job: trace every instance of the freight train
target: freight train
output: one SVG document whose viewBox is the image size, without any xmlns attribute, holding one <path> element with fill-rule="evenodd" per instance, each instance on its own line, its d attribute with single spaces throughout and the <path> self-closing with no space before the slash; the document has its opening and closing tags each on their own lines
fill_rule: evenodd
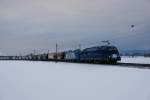
<svg viewBox="0 0 150 100">
<path fill-rule="evenodd" d="M 56 61 L 73 62 L 79 62 L 96 63 L 116 63 L 121 60 L 121 57 L 120 57 L 118 49 L 114 46 L 104 45 L 106 46 L 98 46 L 82 49 L 84 50 L 79 50 L 81 49 L 66 51 L 62 52 L 52 53 L 37 55 L 32 55 L 32 57 L 29 57 L 33 60 L 42 60 L 47 61 L 45 60 L 50 61 Z"/>
</svg>

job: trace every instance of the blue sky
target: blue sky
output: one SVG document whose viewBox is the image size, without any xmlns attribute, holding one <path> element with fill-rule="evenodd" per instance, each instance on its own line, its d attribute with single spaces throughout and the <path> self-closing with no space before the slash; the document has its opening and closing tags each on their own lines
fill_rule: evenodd
<svg viewBox="0 0 150 100">
<path fill-rule="evenodd" d="M 46 51 L 47 50 L 53 51 L 56 43 L 58 43 L 60 49 L 64 50 L 65 49 L 74 49 L 78 47 L 78 44 L 80 44 L 84 47 L 95 45 L 99 45 L 101 40 L 109 40 L 121 50 L 124 49 L 150 49 L 150 44 L 149 46 L 150 38 L 149 40 L 150 34 L 150 15 L 149 11 L 150 7 L 150 0 L 0 0 L 0 52 L 8 54 L 12 54 L 32 52 L 33 49 Z M 130 28 L 133 23 L 135 26 L 134 28 Z"/>
</svg>

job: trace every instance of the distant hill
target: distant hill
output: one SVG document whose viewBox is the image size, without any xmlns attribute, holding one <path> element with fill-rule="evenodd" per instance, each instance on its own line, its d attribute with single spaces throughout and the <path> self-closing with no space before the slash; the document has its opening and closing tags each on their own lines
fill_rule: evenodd
<svg viewBox="0 0 150 100">
<path fill-rule="evenodd" d="M 121 53 L 120 54 L 124 56 L 141 56 L 150 55 L 150 50 L 123 50 L 119 52 Z"/>
</svg>

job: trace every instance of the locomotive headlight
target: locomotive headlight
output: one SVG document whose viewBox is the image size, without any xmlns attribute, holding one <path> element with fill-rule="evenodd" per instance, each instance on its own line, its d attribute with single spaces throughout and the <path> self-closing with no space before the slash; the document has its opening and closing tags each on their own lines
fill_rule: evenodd
<svg viewBox="0 0 150 100">
<path fill-rule="evenodd" d="M 112 54 L 112 56 L 110 56 L 114 59 L 117 59 L 117 54 Z"/>
</svg>

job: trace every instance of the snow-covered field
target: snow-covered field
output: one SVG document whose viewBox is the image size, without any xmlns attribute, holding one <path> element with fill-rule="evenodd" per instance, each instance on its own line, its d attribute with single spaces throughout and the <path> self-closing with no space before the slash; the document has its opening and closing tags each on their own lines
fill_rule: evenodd
<svg viewBox="0 0 150 100">
<path fill-rule="evenodd" d="M 78 64 L 66 63 L 45 62 L 41 62 L 9 61 L 0 61 L 0 100 L 150 100 L 150 69 L 143 69 L 129 68 L 113 66 L 99 65 Z"/>
<path fill-rule="evenodd" d="M 126 63 L 135 63 L 146 64 L 150 64 L 150 57 L 132 57 L 134 58 L 130 57 L 122 57 L 121 62 Z"/>
</svg>

